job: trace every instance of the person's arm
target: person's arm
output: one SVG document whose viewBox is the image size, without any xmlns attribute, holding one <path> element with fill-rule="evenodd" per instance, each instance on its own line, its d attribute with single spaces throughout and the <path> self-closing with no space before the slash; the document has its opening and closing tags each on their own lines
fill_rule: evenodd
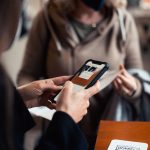
<svg viewBox="0 0 150 150">
<path fill-rule="evenodd" d="M 29 37 L 27 43 L 24 57 L 22 66 L 20 71 L 18 77 L 17 81 L 19 86 L 30 82 L 36 80 L 37 80 L 41 77 L 45 77 L 45 70 L 46 64 L 45 66 L 47 48 L 49 39 L 50 37 L 50 33 L 48 30 L 45 19 L 44 18 L 44 14 L 42 10 L 41 12 L 39 12 L 35 19 L 34 19 L 32 27 L 29 33 Z"/>
<path fill-rule="evenodd" d="M 45 134 L 41 139 L 35 150 L 87 150 L 87 143 L 81 131 L 78 126 L 70 116 L 66 113 L 59 111 L 55 113 L 51 122 L 50 123 L 48 128 Z"/>
<path fill-rule="evenodd" d="M 89 98 L 95 94 L 100 90 L 99 82 L 98 82 L 93 86 L 87 89 L 76 92 L 74 90 L 72 82 L 68 81 L 67 81 L 59 97 L 56 105 L 56 109 L 57 111 L 54 116 L 47 130 L 40 141 L 37 147 L 36 146 L 36 150 L 43 150 L 41 149 L 47 150 L 51 149 L 52 150 L 87 150 L 87 145 L 85 139 L 82 134 L 82 133 L 76 123 L 78 123 L 83 117 L 87 112 L 87 108 L 89 107 Z"/>
<path fill-rule="evenodd" d="M 61 85 L 65 83 L 68 79 L 69 81 L 70 76 L 60 76 L 62 77 L 57 77 L 49 79 L 35 81 L 18 87 L 18 91 L 22 97 L 22 99 L 25 101 L 23 102 L 34 101 L 34 103 L 32 103 L 31 107 L 41 106 L 49 106 L 49 108 L 55 108 L 55 104 L 49 103 L 47 102 L 47 98 L 48 99 L 53 96 L 56 92 L 62 89 L 62 87 Z"/>
<path fill-rule="evenodd" d="M 138 84 L 141 84 L 137 82 L 139 82 L 135 77 L 128 73 L 124 66 L 125 65 L 120 65 L 120 69 L 119 67 L 120 70 L 114 82 L 114 85 L 118 93 L 125 98 L 126 98 L 132 102 L 132 100 L 139 96 L 140 94 L 139 91 L 136 90 L 139 90 L 141 85 Z M 138 93 L 139 95 L 137 95 Z"/>
</svg>

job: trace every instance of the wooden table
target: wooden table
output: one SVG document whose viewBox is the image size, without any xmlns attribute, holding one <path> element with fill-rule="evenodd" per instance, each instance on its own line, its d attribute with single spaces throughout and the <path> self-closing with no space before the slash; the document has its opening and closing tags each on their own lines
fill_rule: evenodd
<svg viewBox="0 0 150 150">
<path fill-rule="evenodd" d="M 101 121 L 98 133 L 97 142 L 96 140 L 95 150 L 107 150 L 108 147 L 111 141 L 111 140 L 115 139 L 126 140 L 132 141 L 141 142 L 147 143 L 149 148 L 148 149 L 150 150 L 150 122 L 124 122 L 106 121 Z"/>
</svg>

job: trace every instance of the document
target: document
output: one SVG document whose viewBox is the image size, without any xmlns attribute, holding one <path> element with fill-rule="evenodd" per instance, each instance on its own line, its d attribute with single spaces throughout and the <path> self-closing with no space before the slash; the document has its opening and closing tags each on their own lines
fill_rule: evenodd
<svg viewBox="0 0 150 150">
<path fill-rule="evenodd" d="M 42 117 L 46 119 L 51 120 L 53 115 L 55 112 L 55 110 L 52 110 L 45 106 L 42 106 L 38 107 L 30 108 L 28 109 L 32 116 L 33 115 L 38 116 L 38 117 Z M 110 84 L 112 83 L 112 82 L 116 77 L 118 73 L 118 71 L 109 71 L 111 70 L 108 71 L 99 79 L 100 83 L 100 91 L 102 90 Z"/>
<path fill-rule="evenodd" d="M 31 114 L 31 115 L 39 117 L 42 117 L 48 120 L 51 120 L 53 116 L 53 114 L 57 111 L 53 109 L 54 110 L 52 110 L 45 106 L 39 106 L 41 107 L 36 107 L 30 108 L 28 109 Z"/>
<path fill-rule="evenodd" d="M 148 144 L 146 143 L 132 141 L 120 140 L 115 139 L 113 140 L 112 140 L 107 150 L 147 150 L 148 148 Z"/>
</svg>

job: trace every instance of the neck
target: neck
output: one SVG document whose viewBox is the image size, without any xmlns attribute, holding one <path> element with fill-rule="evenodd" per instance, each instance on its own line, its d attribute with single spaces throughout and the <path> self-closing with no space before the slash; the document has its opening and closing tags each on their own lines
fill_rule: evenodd
<svg viewBox="0 0 150 150">
<path fill-rule="evenodd" d="M 85 24 L 95 24 L 99 22 L 103 17 L 102 13 L 100 11 L 96 11 L 85 5 L 81 0 L 77 0 L 76 4 L 76 8 L 77 8 L 73 13 L 73 17 L 77 20 Z"/>
</svg>

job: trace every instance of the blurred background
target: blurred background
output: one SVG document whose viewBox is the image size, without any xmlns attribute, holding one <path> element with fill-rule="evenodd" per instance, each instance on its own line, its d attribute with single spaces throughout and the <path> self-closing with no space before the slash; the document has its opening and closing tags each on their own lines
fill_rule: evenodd
<svg viewBox="0 0 150 150">
<path fill-rule="evenodd" d="M 43 6 L 44 4 L 47 0 L 25 0 L 22 14 L 22 22 L 20 26 L 22 26 L 20 28 L 21 32 L 18 33 L 21 34 L 17 36 L 11 51 L 7 51 L 3 56 L 3 60 L 8 69 L 8 71 L 11 75 L 11 77 L 14 83 L 16 84 L 16 77 L 18 73 L 18 71 L 21 65 L 25 47 L 28 36 L 28 33 L 30 29 L 32 22 L 33 19 L 37 13 Z M 149 62 L 150 56 L 150 0 L 122 0 L 122 2 L 128 1 L 127 2 L 127 8 L 133 16 L 136 22 L 138 29 L 140 40 L 141 49 L 144 65 L 145 69 L 149 72 L 150 72 L 150 60 Z"/>
<path fill-rule="evenodd" d="M 8 70 L 9 74 L 10 74 L 13 81 L 16 85 L 16 78 L 19 70 L 21 66 L 25 47 L 28 36 L 29 31 L 32 24 L 33 19 L 37 13 L 43 6 L 44 4 L 47 0 L 25 0 L 24 3 L 21 20 L 20 22 L 19 31 L 17 35 L 14 43 L 12 47 L 11 46 L 12 51 L 7 51 L 2 57 L 4 64 Z M 138 30 L 140 39 L 141 51 L 143 59 L 145 70 L 147 70 L 150 74 L 150 0 L 122 0 L 123 2 L 127 2 L 127 8 L 129 11 L 133 16 L 137 25 Z M 32 138 L 27 138 L 26 142 L 27 148 L 29 150 L 33 149 Z M 37 127 L 33 130 L 37 132 L 32 132 L 32 136 L 34 140 L 39 134 L 40 136 L 41 130 L 37 130 L 42 127 Z M 40 119 L 36 122 L 40 122 L 41 120 Z"/>
<path fill-rule="evenodd" d="M 3 59 L 4 64 L 8 70 L 9 74 L 10 74 L 13 81 L 16 85 L 16 79 L 17 75 L 22 63 L 22 61 L 24 54 L 25 47 L 27 40 L 29 31 L 32 24 L 33 19 L 43 6 L 44 4 L 47 0 L 24 0 L 23 8 L 22 13 L 20 20 L 21 20 L 20 23 L 18 31 L 18 33 L 16 36 L 16 38 L 12 46 L 10 51 L 8 50 L 2 57 L 2 61 Z"/>
</svg>

